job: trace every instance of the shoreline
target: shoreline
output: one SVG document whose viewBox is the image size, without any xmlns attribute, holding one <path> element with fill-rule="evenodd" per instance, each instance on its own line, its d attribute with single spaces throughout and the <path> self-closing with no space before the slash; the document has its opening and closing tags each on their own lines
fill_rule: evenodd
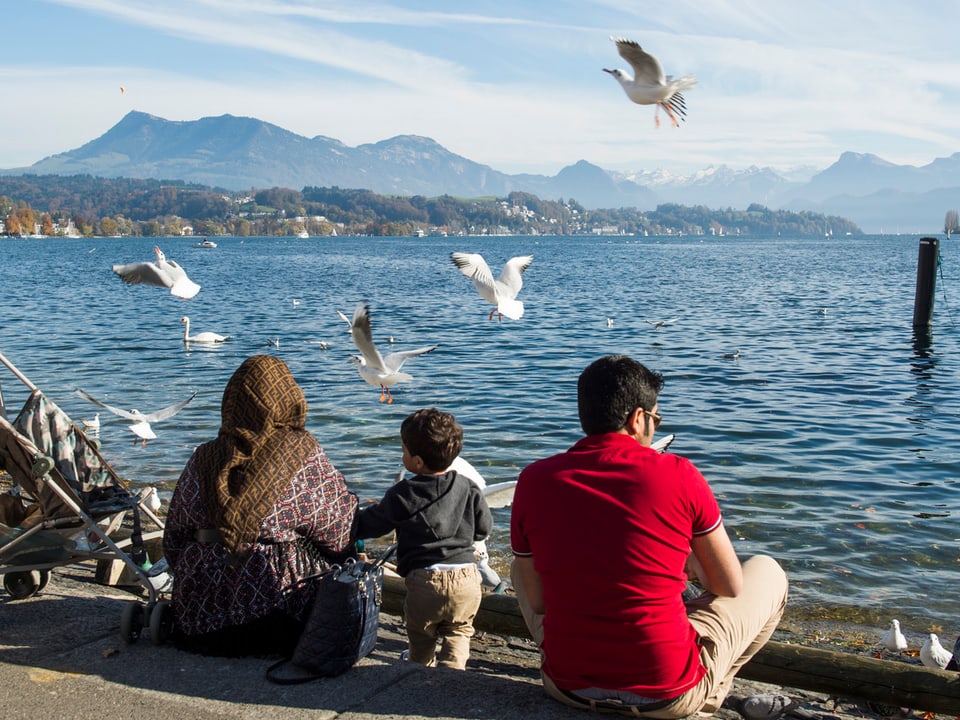
<svg viewBox="0 0 960 720">
<path fill-rule="evenodd" d="M 861 648 L 871 645 L 879 646 L 880 637 L 893 619 L 897 619 L 910 644 L 908 650 L 919 650 L 928 633 L 937 633 L 945 648 L 952 649 L 954 641 L 960 636 L 960 620 L 955 620 L 953 625 L 941 625 L 932 617 L 910 610 L 851 605 L 832 605 L 807 601 L 799 602 L 790 597 L 779 629 L 791 634 L 794 643 L 834 649 Z M 510 579 L 509 560 L 504 556 L 497 555 L 490 558 L 491 565 L 503 579 Z M 12 478 L 0 468 L 0 493 L 9 491 Z M 376 557 L 387 546 L 374 541 L 366 546 Z M 150 549 L 149 556 L 155 561 L 163 554 L 161 549 Z M 512 594 L 512 587 L 507 592 Z"/>
<path fill-rule="evenodd" d="M 372 653 L 344 675 L 293 686 L 276 686 L 263 677 L 272 660 L 263 658 L 225 659 L 188 654 L 167 645 L 154 645 L 147 636 L 128 646 L 119 640 L 120 609 L 140 596 L 130 590 L 94 584 L 90 565 L 79 564 L 56 569 L 49 585 L 41 594 L 22 601 L 0 601 L 5 628 L 0 643 L 0 683 L 4 684 L 9 718 L 88 717 L 95 711 L 100 720 L 128 718 L 133 707 L 139 720 L 167 720 L 171 717 L 189 717 L 198 720 L 252 719 L 269 716 L 274 720 L 464 720 L 480 718 L 523 718 L 527 720 L 588 720 L 597 716 L 558 704 L 544 695 L 539 679 L 539 654 L 530 639 L 490 632 L 475 635 L 466 672 L 419 666 L 399 659 L 407 643 L 400 616 L 382 610 L 377 644 Z M 910 712 L 774 683 L 736 679 L 729 702 L 713 716 L 721 720 L 742 720 L 735 703 L 752 694 L 781 693 L 799 702 L 789 717 L 805 720 L 855 720 L 905 717 L 953 720 L 954 714 L 923 715 L 923 707 Z M 790 620 L 774 636 L 783 641 L 825 645 L 856 637 L 862 630 L 837 624 L 810 626 Z"/>
</svg>

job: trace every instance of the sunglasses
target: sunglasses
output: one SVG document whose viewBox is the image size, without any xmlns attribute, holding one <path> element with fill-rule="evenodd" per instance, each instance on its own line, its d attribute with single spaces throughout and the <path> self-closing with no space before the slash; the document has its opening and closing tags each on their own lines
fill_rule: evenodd
<svg viewBox="0 0 960 720">
<path fill-rule="evenodd" d="M 653 422 L 654 430 L 658 429 L 662 421 L 662 415 L 643 408 L 639 408 L 643 413 L 651 418 Z"/>
</svg>

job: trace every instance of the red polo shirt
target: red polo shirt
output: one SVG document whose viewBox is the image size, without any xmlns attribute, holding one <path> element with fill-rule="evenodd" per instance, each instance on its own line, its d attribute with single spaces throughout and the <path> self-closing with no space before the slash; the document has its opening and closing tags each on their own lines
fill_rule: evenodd
<svg viewBox="0 0 960 720">
<path fill-rule="evenodd" d="M 680 596 L 686 585 L 685 565 L 693 535 L 709 533 L 721 524 L 720 508 L 705 479 L 688 459 L 646 448 L 627 435 L 613 433 L 585 437 L 565 453 L 533 463 L 521 472 L 513 501 L 511 521 L 511 545 L 516 557 L 532 557 L 544 589 L 544 670 L 560 689 L 575 690 L 591 687 L 627 691 L 649 698 L 674 698 L 697 684 L 705 672 L 699 661 L 696 633 L 689 622 Z"/>
</svg>

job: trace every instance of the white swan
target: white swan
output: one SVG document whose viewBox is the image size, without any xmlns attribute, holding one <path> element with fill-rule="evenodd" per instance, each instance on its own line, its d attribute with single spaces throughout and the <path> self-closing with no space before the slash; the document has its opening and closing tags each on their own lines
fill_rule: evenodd
<svg viewBox="0 0 960 720">
<path fill-rule="evenodd" d="M 180 323 L 184 325 L 184 335 L 183 340 L 185 344 L 192 343 L 219 343 L 224 342 L 230 337 L 211 332 L 203 332 L 192 336 L 189 334 L 190 330 L 190 319 L 187 315 L 180 318 Z"/>
</svg>

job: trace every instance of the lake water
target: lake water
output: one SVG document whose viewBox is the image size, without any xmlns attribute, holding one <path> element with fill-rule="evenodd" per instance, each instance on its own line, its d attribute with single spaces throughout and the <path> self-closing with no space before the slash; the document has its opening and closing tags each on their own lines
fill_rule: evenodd
<svg viewBox="0 0 960 720">
<path fill-rule="evenodd" d="M 845 617 L 898 615 L 941 626 L 945 638 L 958 634 L 954 591 L 960 584 L 957 420 L 960 412 L 957 317 L 960 305 L 960 273 L 951 243 L 944 243 L 933 332 L 919 339 L 911 329 L 919 242 L 916 236 L 817 239 L 673 238 L 217 238 L 217 250 L 193 249 L 193 238 L 160 239 L 159 244 L 203 289 L 193 300 L 181 301 L 160 288 L 123 285 L 110 265 L 152 259 L 153 239 L 0 240 L 0 272 L 4 293 L 0 322 L 0 351 L 76 420 L 92 417 L 97 408 L 73 393 L 77 387 L 114 406 L 153 411 L 200 392 L 177 417 L 154 426 L 159 437 L 142 448 L 117 416 L 101 414 L 103 451 L 121 476 L 170 490 L 194 447 L 217 433 L 222 387 L 244 357 L 270 351 L 286 360 L 310 402 L 309 426 L 360 497 L 378 498 L 393 480 L 399 464 L 398 424 L 412 410 L 431 405 L 454 412 L 465 429 L 464 455 L 492 482 L 512 480 L 525 463 L 567 449 L 580 435 L 575 402 L 576 375 L 592 360 L 606 353 L 626 353 L 664 374 L 661 433 L 677 433 L 671 450 L 693 459 L 715 489 L 741 556 L 764 551 L 782 560 L 792 581 L 792 603 L 816 614 L 822 605 Z M 370 302 L 375 339 L 383 348 L 408 349 L 438 342 L 439 349 L 406 365 L 415 380 L 395 386 L 393 405 L 379 403 L 379 391 L 363 382 L 347 359 L 353 345 L 336 309 L 349 315 L 358 301 Z M 527 312 L 520 321 L 487 321 L 489 308 L 447 257 L 452 250 L 482 252 L 496 273 L 512 255 L 533 254 L 522 293 Z M 180 316 L 190 315 L 193 333 L 209 330 L 232 336 L 223 346 L 184 348 Z M 494 564 L 503 570 L 509 558 L 508 509 L 495 511 Z M 0 380 L 8 405 L 17 409 L 25 397 L 23 386 L 1 367 Z M 678 319 L 658 330 L 644 321 Z"/>
</svg>

